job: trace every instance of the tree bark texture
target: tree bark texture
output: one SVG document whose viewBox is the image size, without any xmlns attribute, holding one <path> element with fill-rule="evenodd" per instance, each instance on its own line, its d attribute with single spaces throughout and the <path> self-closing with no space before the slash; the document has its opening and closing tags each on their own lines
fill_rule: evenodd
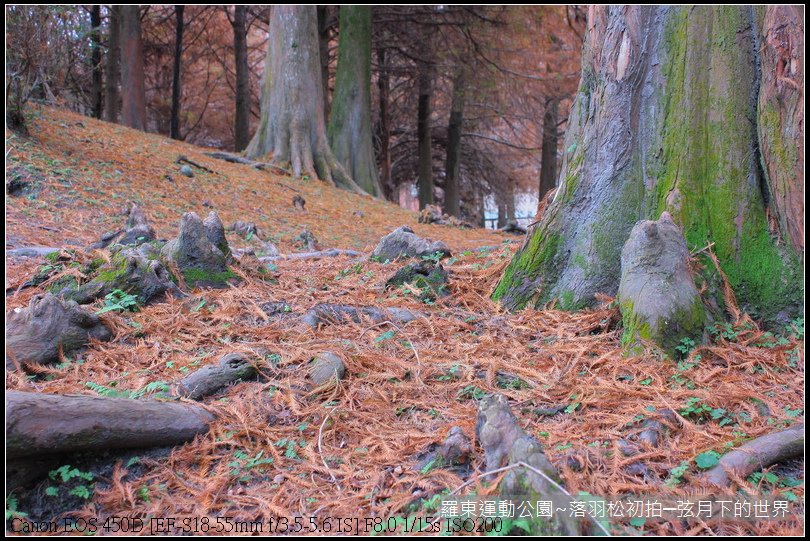
<svg viewBox="0 0 810 541">
<path fill-rule="evenodd" d="M 105 67 L 105 77 L 106 83 L 104 91 L 104 119 L 109 122 L 117 122 L 120 110 L 120 95 L 119 91 L 120 77 L 121 42 L 120 31 L 121 33 L 121 6 L 112 5 L 109 7 L 108 42 L 107 57 Z"/>
<path fill-rule="evenodd" d="M 330 12 L 334 7 L 326 5 L 317 5 L 318 29 L 318 38 L 320 55 L 321 77 L 323 88 L 323 110 L 324 118 L 328 120 L 330 117 L 330 107 L 329 68 L 329 53 L 330 31 L 332 20 L 332 15 Z"/>
<path fill-rule="evenodd" d="M 341 6 L 340 11 L 339 42 L 337 72 L 328 130 L 329 143 L 334 155 L 359 186 L 368 193 L 376 197 L 382 197 L 382 192 L 373 148 L 371 114 L 371 34 L 372 12 L 370 6 Z"/>
<path fill-rule="evenodd" d="M 558 128 L 557 129 L 559 103 L 556 99 L 552 98 L 546 101 L 545 111 L 543 121 L 543 129 L 541 153 L 540 175 L 538 205 L 542 203 L 543 199 L 547 193 L 555 188 L 557 179 Z"/>
<path fill-rule="evenodd" d="M 246 150 L 247 156 L 254 159 L 272 152 L 272 162 L 283 166 L 289 164 L 295 176 L 311 175 L 338 186 L 358 192 L 363 192 L 333 154 L 328 144 L 323 109 L 323 94 L 318 37 L 317 15 L 315 6 L 280 6 L 273 6 L 271 11 L 268 46 L 262 93 L 262 111 L 258 128 Z"/>
<path fill-rule="evenodd" d="M 74 395 L 59 395 L 14 391 L 6 391 L 6 454 L 9 459 L 46 454 L 106 449 L 147 447 L 177 444 L 191 439 L 196 435 L 206 432 L 214 416 L 202 408 L 180 403 Z"/>
<path fill-rule="evenodd" d="M 761 75 L 757 115 L 759 140 L 764 172 L 767 179 L 771 206 L 778 221 L 783 236 L 803 260 L 804 256 L 804 26 L 804 12 L 801 6 L 760 6 L 755 8 Z"/>
<path fill-rule="evenodd" d="M 801 307 L 801 264 L 796 256 L 777 242 L 769 229 L 757 141 L 756 102 L 759 85 L 753 10 L 748 7 L 603 6 L 589 8 L 588 31 L 584 48 L 580 88 L 571 110 L 558 188 L 553 201 L 503 275 L 493 295 L 511 310 L 556 299 L 563 308 L 574 309 L 593 304 L 595 293 L 616 294 L 620 272 L 620 252 L 634 224 L 641 219 L 656 219 L 667 210 L 682 229 L 690 251 L 714 242 L 713 248 L 742 308 L 756 317 L 770 319 L 786 309 L 793 312 Z M 721 314 L 723 299 L 719 277 L 708 262 L 701 279 L 709 288 L 708 296 Z"/>
<path fill-rule="evenodd" d="M 749 442 L 723 455 L 718 464 L 703 475 L 712 484 L 725 487 L 731 484 L 729 472 L 739 478 L 745 479 L 752 473 L 789 459 L 802 457 L 804 453 L 804 423 L 782 431 L 770 433 Z"/>
<path fill-rule="evenodd" d="M 386 198 L 391 201 L 395 200 L 395 190 L 391 180 L 390 133 L 390 116 L 389 112 L 390 78 L 388 70 L 386 51 L 383 47 L 376 50 L 378 69 L 377 81 L 378 87 L 379 117 L 376 129 L 378 147 L 377 152 L 380 168 L 380 182 Z"/>
<path fill-rule="evenodd" d="M 135 5 L 120 6 L 121 16 L 121 56 L 122 64 L 121 75 L 122 97 L 122 124 L 140 130 L 145 130 L 146 124 L 145 93 L 144 63 L 139 6 Z"/>
<path fill-rule="evenodd" d="M 180 129 L 180 115 L 182 88 L 181 83 L 182 52 L 183 48 L 184 12 L 184 5 L 177 5 L 175 8 L 176 28 L 175 39 L 175 50 L 173 66 L 172 100 L 171 104 L 170 123 L 170 137 L 177 140 L 181 140 Z"/>
<path fill-rule="evenodd" d="M 102 118 L 103 104 L 103 91 L 102 64 L 101 66 L 102 54 L 100 41 L 101 23 L 101 5 L 93 5 L 91 8 L 91 40 L 92 88 L 91 92 L 92 110 L 93 116 L 98 119 Z"/>
<path fill-rule="evenodd" d="M 234 36 L 235 66 L 236 76 L 234 141 L 235 151 L 240 152 L 246 148 L 250 140 L 250 89 L 249 78 L 250 72 L 248 62 L 246 16 L 247 7 L 243 5 L 234 5 L 234 18 L 232 24 Z"/>
<path fill-rule="evenodd" d="M 430 130 L 431 105 L 434 67 L 432 62 L 428 61 L 419 61 L 418 86 L 419 95 L 418 100 L 417 137 L 418 141 L 418 197 L 420 210 L 430 204 L 434 204 L 434 185 L 432 165 L 432 142 Z"/>
<path fill-rule="evenodd" d="M 462 146 L 463 115 L 465 102 L 466 80 L 466 75 L 463 67 L 459 67 L 453 81 L 453 89 L 447 135 L 446 176 L 444 195 L 444 212 L 452 216 L 460 217 L 459 180 L 460 162 Z"/>
</svg>

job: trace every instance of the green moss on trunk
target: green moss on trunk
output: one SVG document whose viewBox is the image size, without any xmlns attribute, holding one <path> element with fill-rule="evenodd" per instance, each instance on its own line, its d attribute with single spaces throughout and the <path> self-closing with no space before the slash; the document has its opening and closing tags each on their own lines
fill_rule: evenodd
<svg viewBox="0 0 810 541">
<path fill-rule="evenodd" d="M 548 279 L 557 276 L 554 271 L 555 261 L 561 245 L 562 237 L 556 233 L 545 234 L 539 232 L 531 234 L 528 243 L 514 258 L 505 271 L 493 295 L 493 299 L 501 301 L 506 307 L 513 310 L 525 307 L 535 294 L 538 287 L 542 283 L 548 283 Z"/>
</svg>

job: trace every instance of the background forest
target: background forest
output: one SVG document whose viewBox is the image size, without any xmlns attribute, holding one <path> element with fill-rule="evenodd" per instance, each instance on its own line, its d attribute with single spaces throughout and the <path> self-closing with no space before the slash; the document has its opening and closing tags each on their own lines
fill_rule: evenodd
<svg viewBox="0 0 810 541">
<path fill-rule="evenodd" d="M 457 203 L 444 204 L 445 212 L 482 226 L 486 211 L 490 227 L 502 227 L 519 216 L 524 227 L 534 215 L 538 199 L 553 186 L 565 120 L 579 79 L 579 58 L 584 34 L 585 10 L 574 5 L 527 8 L 436 6 L 380 6 L 359 10 L 372 19 L 360 39 L 370 44 L 368 93 L 374 166 L 379 172 L 380 196 L 408 207 L 416 207 L 416 186 L 420 168 L 429 168 L 438 201 L 443 203 L 448 164 L 458 178 Z M 242 151 L 259 124 L 261 87 L 267 51 L 269 7 L 253 6 L 142 6 L 137 10 L 105 6 L 11 6 L 7 12 L 7 40 L 11 90 L 20 102 L 31 99 L 200 145 Z M 318 47 L 320 52 L 324 116 L 328 123 L 335 96 L 340 25 L 337 6 L 317 8 Z M 419 131 L 420 114 L 425 118 L 425 130 Z M 132 113 L 127 110 L 130 99 L 137 102 Z M 516 196 L 522 211 L 516 213 Z"/>
</svg>

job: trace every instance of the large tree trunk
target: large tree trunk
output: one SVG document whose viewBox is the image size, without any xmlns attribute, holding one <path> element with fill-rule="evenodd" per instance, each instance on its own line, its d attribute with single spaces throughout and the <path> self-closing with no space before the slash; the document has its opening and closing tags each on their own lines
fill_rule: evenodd
<svg viewBox="0 0 810 541">
<path fill-rule="evenodd" d="M 181 83 L 181 71 L 184 23 L 184 5 L 175 5 L 175 11 L 176 23 L 175 50 L 173 70 L 172 97 L 170 119 L 170 137 L 177 140 L 181 139 L 180 129 Z"/>
<path fill-rule="evenodd" d="M 235 68 L 236 74 L 234 139 L 235 151 L 239 152 L 246 148 L 250 139 L 249 129 L 250 125 L 250 96 L 248 55 L 247 42 L 246 13 L 247 8 L 243 5 L 235 5 L 232 25 L 234 36 Z"/>
<path fill-rule="evenodd" d="M 120 34 L 121 28 L 121 6 L 113 5 L 109 7 L 109 19 L 108 26 L 109 30 L 107 54 L 105 69 L 105 74 L 106 84 L 104 94 L 104 119 L 110 122 L 117 122 L 120 108 L 119 104 L 120 96 L 119 92 L 120 74 L 121 42 Z"/>
<path fill-rule="evenodd" d="M 620 271 L 620 252 L 633 225 L 640 219 L 656 219 L 667 210 L 682 228 L 691 251 L 713 242 L 713 249 L 744 310 L 767 320 L 786 308 L 797 309 L 801 306 L 801 264 L 775 241 L 769 230 L 760 174 L 755 105 L 759 84 L 751 8 L 734 6 L 718 7 L 623 6 L 590 8 L 580 88 L 571 112 L 558 190 L 551 205 L 502 276 L 493 296 L 511 309 L 558 299 L 567 309 L 593 304 L 595 293 L 616 294 Z M 710 288 L 708 295 L 722 307 L 717 276 L 709 262 L 702 278 Z"/>
<path fill-rule="evenodd" d="M 390 93 L 390 80 L 386 57 L 386 52 L 384 48 L 377 49 L 378 75 L 379 120 L 376 128 L 378 145 L 377 153 L 379 157 L 380 169 L 380 182 L 386 198 L 391 201 L 395 200 L 395 190 L 391 180 L 390 135 L 389 97 Z"/>
<path fill-rule="evenodd" d="M 540 173 L 539 192 L 538 205 L 542 204 L 545 195 L 556 186 L 557 176 L 558 124 L 558 111 L 559 103 L 556 98 L 551 98 L 546 101 L 544 118 L 543 119 L 543 128 Z"/>
<path fill-rule="evenodd" d="M 373 149 L 371 115 L 371 34 L 372 12 L 370 6 L 341 6 L 340 11 L 339 50 L 335 88 L 332 102 L 328 133 L 329 142 L 335 156 L 361 188 L 375 197 L 382 197 L 382 192 Z"/>
<path fill-rule="evenodd" d="M 433 69 L 433 62 L 423 60 L 419 62 L 418 85 L 418 110 L 417 127 L 418 149 L 418 196 L 420 210 L 430 204 L 434 204 L 434 185 L 432 165 L 432 143 L 430 127 Z"/>
<path fill-rule="evenodd" d="M 91 8 L 91 42 L 92 84 L 91 97 L 93 116 L 98 119 L 102 118 L 103 102 L 103 90 L 102 69 L 101 62 L 102 54 L 100 42 L 101 24 L 101 5 L 93 5 Z"/>
<path fill-rule="evenodd" d="M 453 81 L 453 89 L 447 135 L 446 174 L 444 200 L 444 213 L 458 217 L 460 213 L 459 188 L 459 177 L 462 142 L 463 115 L 466 91 L 466 75 L 463 66 L 458 68 Z"/>
<path fill-rule="evenodd" d="M 760 55 L 761 80 L 757 114 L 759 139 L 765 174 L 768 184 L 771 206 L 777 218 L 783 235 L 803 260 L 804 256 L 804 30 L 804 9 L 798 6 L 758 6 L 756 12 Z"/>
<path fill-rule="evenodd" d="M 140 17 L 140 10 L 138 5 L 120 6 L 121 16 L 121 33 L 122 67 L 121 74 L 122 96 L 122 123 L 127 126 L 144 131 L 146 124 L 144 67 Z"/>
<path fill-rule="evenodd" d="M 334 156 L 328 144 L 323 109 L 323 94 L 318 37 L 316 6 L 279 6 L 272 6 L 270 22 L 267 59 L 265 65 L 262 99 L 262 112 L 258 128 L 246 151 L 247 156 L 254 159 L 271 152 L 273 164 L 290 165 L 295 175 L 311 175 L 333 184 L 359 192 L 363 192 Z"/>
</svg>

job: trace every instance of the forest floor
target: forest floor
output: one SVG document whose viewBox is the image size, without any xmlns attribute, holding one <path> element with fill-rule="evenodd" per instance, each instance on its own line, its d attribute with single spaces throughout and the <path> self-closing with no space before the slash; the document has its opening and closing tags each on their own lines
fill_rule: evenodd
<svg viewBox="0 0 810 541">
<path fill-rule="evenodd" d="M 437 495 L 471 481 L 460 493 L 485 498 L 496 486 L 441 467 L 415 468 L 417 454 L 458 426 L 474 441 L 478 398 L 489 392 L 507 395 L 523 429 L 540 440 L 570 492 L 608 498 L 624 495 L 676 496 L 703 491 L 697 460 L 804 419 L 804 322 L 766 334 L 750 322 L 721 327 L 708 344 L 696 347 L 681 361 L 666 360 L 651 350 L 632 357 L 622 353 L 620 317 L 610 298 L 598 309 L 570 313 L 552 309 L 505 314 L 488 296 L 517 246 L 515 237 L 490 231 L 417 224 L 417 215 L 391 204 L 333 189 L 318 180 L 293 178 L 209 158 L 201 148 L 57 110 L 35 108 L 29 138 L 6 132 L 6 175 L 17 174 L 32 182 L 22 196 L 6 198 L 6 247 L 43 246 L 79 248 L 122 226 L 130 201 L 140 204 L 160 239 L 173 237 L 183 212 L 218 212 L 224 224 L 251 220 L 284 253 L 300 251 L 294 239 L 306 227 L 324 246 L 370 252 L 380 237 L 402 225 L 449 245 L 450 296 L 426 304 L 414 290 L 384 290 L 384 283 L 400 265 L 347 257 L 277 261 L 270 281 L 236 269 L 244 280 L 227 290 L 196 290 L 188 298 L 156 303 L 134 312 L 108 312 L 103 316 L 117 334 L 110 343 L 97 343 L 32 376 L 7 372 L 5 388 L 50 393 L 82 393 L 141 391 L 177 380 L 190 370 L 237 350 L 253 356 L 263 377 L 260 382 L 240 382 L 205 400 L 206 407 L 218 416 L 207 435 L 163 452 L 130 453 L 92 471 L 87 494 L 51 479 L 6 501 L 32 519 L 51 520 L 60 517 L 207 517 L 215 534 L 216 516 L 249 522 L 277 517 L 356 518 L 436 515 Z M 405 325 L 339 324 L 303 331 L 269 319 L 259 306 L 282 300 L 297 312 L 322 302 L 407 308 L 425 315 Z M 615 533 L 726 535 L 802 534 L 804 520 L 755 522 L 638 522 L 613 526 Z M 804 501 L 804 461 L 735 481 L 749 493 Z M 6 257 L 6 310 L 26 305 L 41 288 L 16 289 L 46 263 L 45 259 Z M 642 421 L 667 408 L 679 413 L 658 445 L 630 458 L 620 452 L 620 442 L 639 432 Z M 305 363 L 322 351 L 333 351 L 346 363 L 347 375 L 337 385 L 307 390 Z M 213 170 L 187 178 L 179 173 L 178 154 Z M 296 193 L 306 199 L 306 211 L 297 210 L 291 202 Z M 483 453 L 477 450 L 470 466 L 483 472 Z M 232 248 L 246 248 L 247 242 L 229 233 Z"/>
</svg>

